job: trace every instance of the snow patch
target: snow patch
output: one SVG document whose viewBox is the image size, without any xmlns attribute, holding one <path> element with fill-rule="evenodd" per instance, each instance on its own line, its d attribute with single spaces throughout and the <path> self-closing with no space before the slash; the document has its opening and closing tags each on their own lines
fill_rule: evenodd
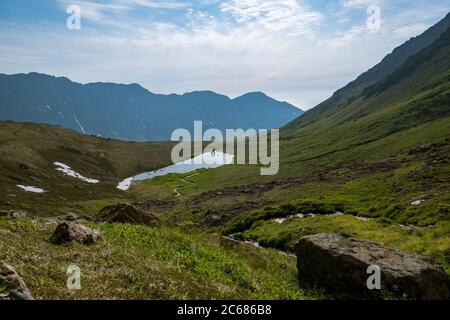
<svg viewBox="0 0 450 320">
<path fill-rule="evenodd" d="M 270 219 L 270 220 L 280 224 L 281 224 L 288 220 L 289 219 L 303 219 L 308 217 L 311 218 L 318 216 L 317 214 L 311 213 L 305 214 L 301 213 L 297 213 L 297 214 L 286 216 L 288 217 Z M 331 216 L 329 217 L 336 216 L 344 216 L 345 214 L 339 211 L 332 214 L 323 214 L 319 216 Z"/>
<path fill-rule="evenodd" d="M 422 195 L 422 196 L 412 199 L 411 205 L 415 206 L 419 206 L 420 205 L 426 201 L 431 199 L 431 196 L 429 195 Z"/>
<path fill-rule="evenodd" d="M 372 218 L 371 218 L 360 216 L 355 216 L 355 218 L 361 221 L 370 221 L 374 219 Z"/>
<path fill-rule="evenodd" d="M 79 121 L 76 115 L 74 114 L 73 113 L 74 119 L 80 128 L 83 133 L 86 134 L 86 132 L 84 128 L 80 122 Z"/>
<path fill-rule="evenodd" d="M 128 178 L 119 183 L 117 187 L 116 188 L 123 191 L 127 191 L 131 186 L 131 185 L 133 178 Z"/>
<path fill-rule="evenodd" d="M 37 187 L 31 186 L 18 185 L 16 186 L 22 189 L 27 192 L 38 193 L 42 193 L 46 192 L 45 190 Z"/>
<path fill-rule="evenodd" d="M 95 184 L 99 183 L 99 180 L 94 179 L 85 177 L 80 174 L 76 172 L 69 166 L 63 163 L 57 162 L 55 162 L 54 165 L 58 167 L 55 169 L 57 170 L 64 173 L 65 175 L 80 179 L 88 183 Z"/>
<path fill-rule="evenodd" d="M 415 200 L 417 201 L 413 201 L 411 204 L 411 205 L 416 206 L 417 206 L 423 203 L 425 200 Z"/>
</svg>

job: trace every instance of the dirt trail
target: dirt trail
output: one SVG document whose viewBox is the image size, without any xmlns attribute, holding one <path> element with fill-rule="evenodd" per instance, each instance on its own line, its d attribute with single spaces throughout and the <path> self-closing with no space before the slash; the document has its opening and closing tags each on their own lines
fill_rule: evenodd
<svg viewBox="0 0 450 320">
<path fill-rule="evenodd" d="M 194 182 L 187 180 L 193 177 L 201 174 L 199 173 L 195 173 L 179 180 L 183 181 L 182 182 L 186 183 L 184 186 L 178 187 L 172 190 L 175 194 L 175 197 L 179 197 L 182 195 L 179 190 L 191 185 L 195 184 Z"/>
</svg>

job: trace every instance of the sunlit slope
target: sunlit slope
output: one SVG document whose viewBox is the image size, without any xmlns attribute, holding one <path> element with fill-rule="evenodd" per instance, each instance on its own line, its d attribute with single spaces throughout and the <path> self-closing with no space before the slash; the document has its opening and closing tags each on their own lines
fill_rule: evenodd
<svg viewBox="0 0 450 320">
<path fill-rule="evenodd" d="M 0 201 L 0 209 L 16 209 L 23 208 L 35 213 L 54 215 L 63 207 L 73 208 L 75 201 L 91 199 L 99 199 L 120 193 L 115 188 L 118 182 L 124 178 L 140 172 L 161 167 L 170 164 L 170 155 L 172 144 L 164 142 L 156 143 L 139 143 L 125 142 L 98 138 L 79 134 L 73 131 L 52 126 L 26 123 L 0 122 L 0 186 L 4 195 Z M 83 176 L 99 180 L 99 184 L 90 184 L 76 178 L 67 176 L 56 170 L 55 162 L 61 162 L 71 167 Z M 42 194 L 27 193 L 17 188 L 17 184 L 42 188 L 49 192 Z"/>
<path fill-rule="evenodd" d="M 362 74 L 356 79 L 334 93 L 333 96 L 321 103 L 302 117 L 295 120 L 286 127 L 293 129 L 297 127 L 305 125 L 329 116 L 342 109 L 361 97 L 365 89 L 382 80 L 404 64 L 408 59 L 431 45 L 440 38 L 443 33 L 450 27 L 450 14 L 449 14 L 438 23 L 427 30 L 422 34 L 409 40 L 402 45 L 394 49 L 392 53 L 388 55 L 378 64 L 366 72 Z"/>
<path fill-rule="evenodd" d="M 446 31 L 440 39 L 418 54 L 410 58 L 399 68 L 386 78 L 369 87 L 352 103 L 339 109 L 327 116 L 307 125 L 297 127 L 291 124 L 283 130 L 286 141 L 284 145 L 282 162 L 294 165 L 302 161 L 319 161 L 323 157 L 329 165 L 341 161 L 349 161 L 377 159 L 394 155 L 399 152 L 405 152 L 417 145 L 445 139 L 450 134 L 448 118 L 450 114 L 450 31 Z M 409 132 L 406 136 L 400 133 Z M 339 155 L 337 158 L 331 155 Z"/>
</svg>

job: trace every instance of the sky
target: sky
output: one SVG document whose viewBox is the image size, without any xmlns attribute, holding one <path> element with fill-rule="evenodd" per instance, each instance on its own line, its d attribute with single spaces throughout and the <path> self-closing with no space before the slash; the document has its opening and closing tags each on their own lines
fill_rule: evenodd
<svg viewBox="0 0 450 320">
<path fill-rule="evenodd" d="M 37 72 L 66 77 L 80 83 L 97 82 L 137 83 L 154 93 L 182 93 L 201 90 L 211 90 L 234 98 L 248 92 L 261 91 L 278 100 L 289 102 L 305 110 L 310 109 L 330 96 L 335 91 L 377 63 L 396 47 L 412 37 L 418 35 L 443 18 L 450 10 L 450 0 L 190 0 L 183 1 L 167 0 L 1 0 L 0 5 L 0 73 L 7 74 Z M 73 28 L 73 11 L 67 12 L 69 6 L 80 8 L 80 28 Z"/>
</svg>

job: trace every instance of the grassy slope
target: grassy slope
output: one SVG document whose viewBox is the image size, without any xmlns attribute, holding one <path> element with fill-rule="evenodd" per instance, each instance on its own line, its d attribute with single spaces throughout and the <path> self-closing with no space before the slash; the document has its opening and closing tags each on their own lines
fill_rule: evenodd
<svg viewBox="0 0 450 320">
<path fill-rule="evenodd" d="M 300 126 L 304 126 L 313 122 L 327 117 L 354 102 L 368 87 L 379 82 L 395 70 L 403 65 L 409 57 L 417 55 L 421 51 L 432 45 L 450 27 L 450 13 L 445 18 L 419 36 L 412 38 L 399 47 L 395 48 L 393 52 L 385 57 L 381 62 L 366 72 L 362 74 L 356 79 L 334 93 L 332 97 L 323 102 L 313 109 L 309 111 L 306 115 L 295 120 L 285 127 L 287 130 L 292 129 L 294 130 Z"/>
<path fill-rule="evenodd" d="M 303 219 L 291 218 L 280 224 L 274 221 L 260 221 L 244 232 L 236 235 L 236 237 L 244 239 L 253 239 L 257 241 L 262 245 L 268 247 L 275 247 L 284 250 L 293 251 L 295 245 L 302 236 L 316 234 L 322 232 L 344 232 L 360 238 L 368 239 L 382 243 L 388 246 L 398 248 L 402 250 L 419 253 L 433 256 L 450 274 L 450 221 L 439 222 L 435 225 L 424 228 L 401 226 L 389 223 L 381 219 L 375 220 L 361 220 L 352 216 L 317 216 Z"/>
<path fill-rule="evenodd" d="M 0 259 L 12 264 L 24 278 L 36 298 L 41 299 L 247 299 L 294 299 L 319 298 L 320 295 L 305 292 L 297 285 L 295 259 L 272 250 L 263 250 L 248 244 L 241 244 L 223 239 L 216 235 L 199 233 L 187 225 L 183 229 L 166 227 L 150 228 L 141 226 L 96 224 L 91 225 L 104 233 L 104 240 L 89 247 L 75 244 L 60 246 L 51 245 L 47 240 L 55 226 L 42 219 L 19 219 L 7 220 L 0 218 Z M 66 268 L 73 263 L 81 268 L 81 291 L 69 291 L 66 286 Z"/>
<path fill-rule="evenodd" d="M 54 215 L 59 213 L 76 209 L 82 210 L 73 205 L 81 200 L 86 201 L 91 199 L 118 198 L 127 196 L 115 189 L 117 183 L 127 177 L 139 172 L 164 166 L 170 163 L 170 157 L 171 143 L 131 143 L 104 139 L 81 135 L 69 130 L 45 125 L 8 122 L 0 122 L 0 164 L 1 168 L 0 185 L 5 196 L 0 199 L 0 209 L 23 209 L 39 215 Z M 57 161 L 62 162 L 70 166 L 82 175 L 100 180 L 99 184 L 93 185 L 74 178 L 65 176 L 56 170 L 53 163 Z M 17 188 L 17 184 L 40 187 L 48 191 L 44 195 L 24 192 Z"/>
</svg>

